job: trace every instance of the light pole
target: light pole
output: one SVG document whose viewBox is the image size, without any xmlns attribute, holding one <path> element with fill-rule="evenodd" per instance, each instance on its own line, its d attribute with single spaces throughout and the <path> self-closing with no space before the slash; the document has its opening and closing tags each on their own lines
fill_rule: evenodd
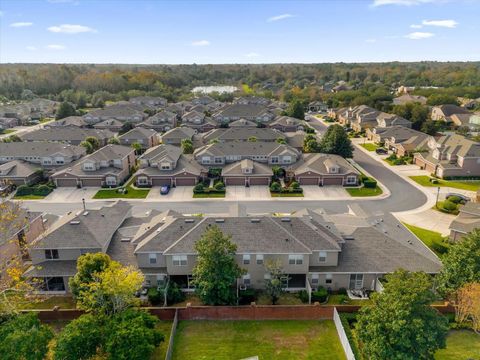
<svg viewBox="0 0 480 360">
<path fill-rule="evenodd" d="M 436 202 L 435 206 L 438 210 L 438 203 L 440 190 L 440 186 L 437 187 L 437 191 Z"/>
</svg>

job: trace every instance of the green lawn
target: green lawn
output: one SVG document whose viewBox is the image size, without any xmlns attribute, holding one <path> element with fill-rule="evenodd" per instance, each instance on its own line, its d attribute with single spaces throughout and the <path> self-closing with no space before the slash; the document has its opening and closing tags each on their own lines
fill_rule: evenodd
<svg viewBox="0 0 480 360">
<path fill-rule="evenodd" d="M 448 335 L 447 340 L 447 345 L 446 349 L 438 350 L 434 356 L 436 360 L 457 360 L 480 359 L 480 335 L 476 334 L 472 331 L 462 330 L 451 330 Z"/>
<path fill-rule="evenodd" d="M 477 191 L 480 187 L 480 181 L 450 181 L 438 179 L 438 184 L 434 184 L 430 182 L 430 176 L 410 176 L 410 178 L 419 184 L 423 186 L 430 187 L 449 187 L 463 190 L 472 191 Z"/>
<path fill-rule="evenodd" d="M 23 310 L 27 310 L 36 309 L 34 310 L 43 309 L 51 309 L 56 306 L 58 306 L 62 309 L 75 309 L 75 302 L 71 296 L 51 296 L 43 298 L 41 297 L 36 297 L 31 299 L 31 301 L 25 303 L 19 304 L 19 308 Z"/>
<path fill-rule="evenodd" d="M 5 129 L 0 131 L 0 135 L 9 134 L 15 133 L 18 130 L 12 129 Z"/>
<path fill-rule="evenodd" d="M 46 198 L 44 197 L 46 196 L 36 195 L 15 195 L 14 198 L 16 200 L 38 200 Z"/>
<path fill-rule="evenodd" d="M 426 245 L 439 256 L 441 255 L 441 247 L 448 248 L 448 243 L 444 242 L 441 234 L 440 233 L 425 229 L 415 226 L 404 223 L 404 225 L 422 241 Z"/>
<path fill-rule="evenodd" d="M 270 192 L 272 198 L 273 197 L 302 197 L 304 196 L 303 193 L 276 193 Z"/>
<path fill-rule="evenodd" d="M 379 149 L 379 146 L 373 143 L 366 143 L 364 144 L 360 144 L 360 146 L 361 146 L 367 150 L 370 151 L 375 151 L 378 147 Z"/>
<path fill-rule="evenodd" d="M 182 360 L 187 359 L 191 360 L 210 359 L 220 360 L 241 359 L 254 356 L 264 359 L 288 360 L 293 359 L 299 360 L 304 359 L 322 359 L 326 360 L 345 359 L 344 353 L 337 335 L 333 321 L 328 320 L 320 321 L 309 321 L 182 321 L 178 324 L 173 355 L 173 360 Z"/>
<path fill-rule="evenodd" d="M 146 198 L 150 190 L 151 189 L 135 189 L 130 186 L 127 186 L 128 193 L 124 194 L 117 192 L 117 189 L 102 189 L 97 192 L 93 197 L 93 199 L 109 199 L 115 198 L 138 199 L 142 199 Z"/>
<path fill-rule="evenodd" d="M 161 360 L 165 359 L 166 351 L 167 353 L 168 344 L 170 337 L 172 322 L 168 321 L 160 321 L 157 327 L 164 335 L 165 337 L 164 341 L 157 347 L 152 355 L 151 359 L 154 360 Z"/>
<path fill-rule="evenodd" d="M 223 193 L 205 193 L 193 194 L 193 198 L 224 198 L 226 194 L 225 192 Z"/>
<path fill-rule="evenodd" d="M 279 305 L 301 305 L 303 304 L 299 297 L 294 293 L 282 293 L 277 303 Z M 260 293 L 256 301 L 257 306 L 258 305 L 271 305 L 271 297 L 264 293 Z"/>
<path fill-rule="evenodd" d="M 330 305 L 360 305 L 360 306 L 372 304 L 370 299 L 362 300 L 356 300 L 348 299 L 347 295 L 344 296 L 347 297 L 347 301 L 342 303 L 340 300 L 344 297 L 341 295 L 332 294 L 331 296 L 330 294 L 328 300 L 327 304 Z"/>
<path fill-rule="evenodd" d="M 362 197 L 377 196 L 382 194 L 383 192 L 381 188 L 377 185 L 376 188 L 367 188 L 363 187 L 357 188 L 348 188 L 348 186 L 345 190 L 353 197 Z"/>
</svg>

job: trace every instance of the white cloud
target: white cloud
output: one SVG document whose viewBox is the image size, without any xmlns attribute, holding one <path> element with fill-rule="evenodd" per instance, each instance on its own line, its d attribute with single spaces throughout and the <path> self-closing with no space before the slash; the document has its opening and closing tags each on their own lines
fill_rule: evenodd
<svg viewBox="0 0 480 360">
<path fill-rule="evenodd" d="M 267 19 L 267 22 L 274 22 L 290 18 L 294 17 L 294 15 L 287 13 L 285 14 L 283 14 L 271 17 Z"/>
<path fill-rule="evenodd" d="M 444 27 L 449 28 L 455 28 L 458 24 L 459 23 L 454 20 L 423 20 L 422 23 L 423 25 L 428 26 Z"/>
<path fill-rule="evenodd" d="M 375 7 L 387 5 L 411 6 L 434 2 L 436 0 L 373 0 L 373 2 L 370 6 Z"/>
<path fill-rule="evenodd" d="M 30 51 L 34 51 L 38 49 L 34 46 L 26 46 L 26 49 Z"/>
<path fill-rule="evenodd" d="M 190 44 L 193 46 L 198 47 L 209 46 L 210 44 L 211 43 L 207 40 L 197 40 L 199 41 L 194 41 Z"/>
<path fill-rule="evenodd" d="M 376 43 L 377 40 L 372 38 L 370 39 L 366 39 L 365 42 L 370 43 Z"/>
<path fill-rule="evenodd" d="M 417 40 L 430 38 L 434 36 L 434 34 L 429 32 L 414 32 L 404 36 L 406 37 L 406 38 L 414 40 Z"/>
<path fill-rule="evenodd" d="M 245 57 L 250 58 L 256 58 L 261 56 L 261 55 L 255 52 L 252 52 L 245 54 Z"/>
<path fill-rule="evenodd" d="M 418 24 L 414 24 L 410 25 L 410 28 L 417 29 L 419 29 L 423 27 L 422 25 Z"/>
<path fill-rule="evenodd" d="M 64 45 L 54 44 L 49 44 L 51 45 L 47 45 L 46 48 L 50 50 L 62 50 L 66 48 Z"/>
<path fill-rule="evenodd" d="M 49 28 L 46 29 L 51 32 L 58 33 L 72 34 L 85 33 L 89 32 L 91 33 L 95 33 L 98 31 L 94 29 L 87 26 L 70 24 L 61 24 L 63 25 L 47 27 Z"/>
<path fill-rule="evenodd" d="M 10 27 L 20 28 L 21 27 L 28 27 L 33 25 L 33 23 L 31 22 L 16 22 L 11 24 L 10 23 Z"/>
</svg>

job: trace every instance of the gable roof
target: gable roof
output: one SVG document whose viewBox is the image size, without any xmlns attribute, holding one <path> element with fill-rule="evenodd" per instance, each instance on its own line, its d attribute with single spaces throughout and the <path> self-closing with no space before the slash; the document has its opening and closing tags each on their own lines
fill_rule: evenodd
<svg viewBox="0 0 480 360">
<path fill-rule="evenodd" d="M 34 165 L 24 161 L 14 160 L 0 165 L 0 177 L 19 178 L 24 178 L 29 176 L 33 174 L 40 168 L 38 165 Z"/>
<path fill-rule="evenodd" d="M 303 157 L 295 164 L 289 168 L 295 172 L 295 173 L 300 174 L 311 172 L 319 174 L 329 174 L 327 168 L 333 165 L 337 165 L 339 169 L 337 174 L 339 175 L 352 173 L 360 175 L 360 172 L 344 158 L 338 155 L 318 153 L 310 153 L 308 154 L 303 154 Z"/>
<path fill-rule="evenodd" d="M 269 176 L 269 177 L 273 176 L 273 170 L 268 166 L 249 159 L 243 159 L 243 160 L 235 162 L 226 166 L 222 170 L 221 175 L 224 176 L 241 175 L 246 176 L 244 175 L 251 176 Z M 246 174 L 242 171 L 246 168 L 253 169 L 250 173 Z"/>
<path fill-rule="evenodd" d="M 179 140 L 186 139 L 191 139 L 196 132 L 197 131 L 191 128 L 182 126 L 183 127 L 177 127 L 166 132 L 161 136 L 162 140 L 165 139 L 175 139 Z"/>
<path fill-rule="evenodd" d="M 195 150 L 193 155 L 196 157 L 207 153 L 213 156 L 226 156 L 231 155 L 254 156 L 258 155 L 263 156 L 269 156 L 293 154 L 299 156 L 300 154 L 296 149 L 287 145 L 281 144 L 274 142 L 254 142 L 245 141 L 241 142 L 229 142 L 209 144 Z"/>
<path fill-rule="evenodd" d="M 12 157 L 35 156 L 42 157 L 58 154 L 75 157 L 83 155 L 87 152 L 84 147 L 60 143 L 58 142 L 16 142 L 6 143 L 0 142 L 0 156 Z"/>
<path fill-rule="evenodd" d="M 225 128 L 213 129 L 209 131 L 202 135 L 202 139 L 205 144 L 212 140 L 216 139 L 220 141 L 245 141 L 254 136 L 258 141 L 274 141 L 279 138 L 285 139 L 285 135 L 279 131 L 274 129 L 264 128 L 236 127 L 231 128 Z"/>
<path fill-rule="evenodd" d="M 157 132 L 154 130 L 142 127 L 136 127 L 119 136 L 119 139 L 148 139 L 152 136 L 156 136 Z"/>
<path fill-rule="evenodd" d="M 108 130 L 103 130 L 86 128 L 82 128 L 69 125 L 71 126 L 62 126 L 51 128 L 40 129 L 26 133 L 20 136 L 22 140 L 29 141 L 82 141 L 88 137 L 94 137 L 101 140 L 112 138 L 114 134 Z"/>
</svg>

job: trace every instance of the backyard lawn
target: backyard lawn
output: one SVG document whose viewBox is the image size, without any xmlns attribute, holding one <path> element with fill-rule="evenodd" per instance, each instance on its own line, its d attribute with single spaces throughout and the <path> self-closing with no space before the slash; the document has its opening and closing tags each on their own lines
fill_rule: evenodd
<svg viewBox="0 0 480 360">
<path fill-rule="evenodd" d="M 329 294 L 327 305 L 358 305 L 360 306 L 369 305 L 373 302 L 369 299 L 361 300 L 357 300 L 349 299 L 347 295 L 343 295 L 331 294 L 330 296 Z"/>
<path fill-rule="evenodd" d="M 165 359 L 166 354 L 170 337 L 172 322 L 170 321 L 160 321 L 157 327 L 164 335 L 165 337 L 164 341 L 157 347 L 152 355 L 151 359 L 154 360 Z"/>
<path fill-rule="evenodd" d="M 378 147 L 379 149 L 379 146 L 373 143 L 366 143 L 364 144 L 360 144 L 360 146 L 361 146 L 367 150 L 370 151 L 375 151 Z"/>
<path fill-rule="evenodd" d="M 444 242 L 441 234 L 440 233 L 418 227 L 404 223 L 404 225 L 422 241 L 426 245 L 439 256 L 442 254 L 442 248 L 448 249 L 448 243 Z"/>
<path fill-rule="evenodd" d="M 480 335 L 476 334 L 472 331 L 462 330 L 451 330 L 448 335 L 447 340 L 447 345 L 446 349 L 438 350 L 435 355 L 435 360 L 457 360 L 480 359 Z"/>
<path fill-rule="evenodd" d="M 480 180 L 470 181 L 450 181 L 438 179 L 438 184 L 434 184 L 430 182 L 430 176 L 410 176 L 410 178 L 419 184 L 423 186 L 430 187 L 449 187 L 463 190 L 472 191 L 477 191 L 480 187 Z"/>
<path fill-rule="evenodd" d="M 378 185 L 374 188 L 368 188 L 361 186 L 363 187 L 355 188 L 350 188 L 348 187 L 344 189 L 353 197 L 362 197 L 377 196 L 382 194 L 383 192 L 381 188 Z"/>
<path fill-rule="evenodd" d="M 329 320 L 317 321 L 278 321 L 183 321 L 179 322 L 175 339 L 173 355 L 173 360 L 180 360 L 187 359 L 191 360 L 208 359 L 222 360 L 239 359 L 256 356 L 260 359 L 274 359 L 279 360 L 286 359 L 346 359 L 336 332 L 334 322 Z"/>
</svg>

